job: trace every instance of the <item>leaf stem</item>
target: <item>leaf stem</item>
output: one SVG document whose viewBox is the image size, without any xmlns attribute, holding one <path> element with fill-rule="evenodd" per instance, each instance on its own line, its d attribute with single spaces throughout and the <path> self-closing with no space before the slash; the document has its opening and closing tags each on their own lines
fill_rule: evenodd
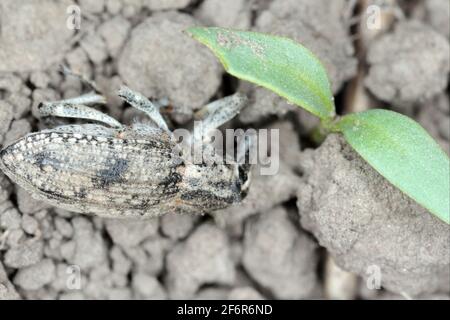
<svg viewBox="0 0 450 320">
<path fill-rule="evenodd" d="M 334 116 L 333 118 L 329 119 L 322 119 L 318 125 L 311 131 L 311 133 L 310 137 L 314 143 L 320 145 L 330 133 L 335 133 L 340 132 L 336 124 L 340 120 L 340 116 Z"/>
</svg>

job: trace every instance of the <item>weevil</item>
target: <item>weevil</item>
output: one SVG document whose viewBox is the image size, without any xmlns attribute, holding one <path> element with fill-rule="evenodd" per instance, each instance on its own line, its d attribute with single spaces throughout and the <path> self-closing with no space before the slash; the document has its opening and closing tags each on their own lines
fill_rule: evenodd
<svg viewBox="0 0 450 320">
<path fill-rule="evenodd" d="M 41 117 L 59 117 L 85 119 L 91 123 L 64 125 L 28 134 L 0 150 L 0 168 L 13 181 L 30 193 L 34 198 L 45 201 L 55 206 L 75 212 L 115 218 L 137 217 L 150 218 L 169 213 L 185 213 L 202 214 L 240 202 L 246 194 L 250 183 L 249 165 L 232 162 L 207 161 L 197 164 L 187 158 L 179 149 L 177 141 L 159 111 L 159 107 L 141 94 L 123 86 L 117 93 L 126 103 L 144 112 L 150 119 L 151 123 L 135 123 L 130 126 L 123 125 L 113 118 L 89 106 L 106 103 L 104 97 L 93 91 L 79 97 L 58 101 L 40 103 L 39 110 Z M 201 132 L 194 132 L 193 137 L 199 137 L 233 118 L 246 105 L 246 97 L 237 93 L 206 105 L 203 110 L 206 117 L 202 122 Z"/>
</svg>

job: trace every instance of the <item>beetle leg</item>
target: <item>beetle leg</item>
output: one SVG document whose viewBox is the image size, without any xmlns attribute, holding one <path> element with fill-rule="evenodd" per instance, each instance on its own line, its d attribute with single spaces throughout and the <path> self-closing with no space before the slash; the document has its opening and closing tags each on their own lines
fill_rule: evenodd
<svg viewBox="0 0 450 320">
<path fill-rule="evenodd" d="M 81 105 L 79 104 L 85 105 L 102 104 L 106 104 L 106 100 L 104 96 L 91 92 L 90 93 L 84 94 L 80 96 L 66 99 L 60 101 L 50 102 L 53 103 L 62 103 L 76 105 Z"/>
<path fill-rule="evenodd" d="M 203 119 L 201 127 L 194 127 L 194 140 L 203 140 L 203 138 L 208 136 L 210 131 L 219 127 L 233 118 L 243 109 L 247 103 L 247 97 L 241 93 L 237 93 L 212 102 L 197 111 L 195 115 L 197 119 Z"/>
<path fill-rule="evenodd" d="M 142 111 L 147 114 L 154 123 L 161 129 L 167 132 L 171 132 L 170 131 L 165 121 L 159 111 L 159 105 L 157 106 L 151 102 L 151 101 L 141 94 L 132 90 L 125 86 L 122 86 L 119 90 L 118 94 L 121 98 L 132 106 Z"/>
<path fill-rule="evenodd" d="M 106 103 L 104 97 L 100 95 L 91 93 L 74 98 L 52 102 L 42 102 L 38 107 L 41 117 L 52 117 L 77 118 L 101 122 L 115 128 L 121 128 L 122 126 L 117 120 L 93 108 L 90 108 L 84 104 Z"/>
<path fill-rule="evenodd" d="M 65 66 L 61 64 L 61 72 L 65 75 L 73 76 L 79 79 L 84 84 L 91 88 L 92 91 L 77 97 L 57 101 L 47 102 L 42 102 L 38 107 L 41 117 L 52 117 L 75 118 L 90 120 L 100 122 L 112 127 L 119 128 L 123 127 L 117 120 L 93 108 L 88 107 L 88 105 L 99 104 L 106 104 L 106 100 L 104 96 L 97 93 L 100 93 L 94 82 L 79 74 L 75 73 Z"/>
</svg>

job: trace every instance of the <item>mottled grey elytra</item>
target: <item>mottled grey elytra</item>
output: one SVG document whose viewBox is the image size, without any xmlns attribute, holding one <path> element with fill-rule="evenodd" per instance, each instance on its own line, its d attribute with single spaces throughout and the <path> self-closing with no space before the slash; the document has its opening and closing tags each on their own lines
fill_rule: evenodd
<svg viewBox="0 0 450 320">
<path fill-rule="evenodd" d="M 86 119 L 103 123 L 95 124 L 66 125 L 29 134 L 0 151 L 0 168 L 9 178 L 29 192 L 36 198 L 71 211 L 107 217 L 154 217 L 169 213 L 187 213 L 202 214 L 237 203 L 245 196 L 249 183 L 249 166 L 227 161 L 195 164 L 182 155 L 175 139 L 159 112 L 158 107 L 142 95 L 122 86 L 118 95 L 131 105 L 146 113 L 154 124 L 135 123 L 131 126 L 125 126 L 108 116 L 86 105 L 105 102 L 102 96 L 92 93 L 68 100 L 42 103 L 39 108 L 42 117 L 54 116 Z M 213 129 L 234 117 L 245 106 L 246 98 L 239 93 L 205 105 L 207 117 L 203 121 L 203 130 Z"/>
</svg>

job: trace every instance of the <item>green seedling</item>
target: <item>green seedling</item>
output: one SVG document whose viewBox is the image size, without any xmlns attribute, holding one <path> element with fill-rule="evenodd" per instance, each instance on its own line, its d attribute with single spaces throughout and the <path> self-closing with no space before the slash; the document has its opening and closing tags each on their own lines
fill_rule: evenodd
<svg viewBox="0 0 450 320">
<path fill-rule="evenodd" d="M 240 31 L 221 28 L 191 27 L 187 31 L 192 37 L 207 46 L 220 60 L 227 72 L 241 79 L 249 81 L 273 91 L 286 99 L 291 103 L 303 108 L 321 119 L 320 131 L 325 134 L 338 133 L 343 135 L 348 143 L 376 170 L 395 186 L 440 219 L 449 224 L 450 208 L 450 161 L 447 155 L 424 129 L 412 119 L 392 111 L 376 109 L 341 116 L 336 116 L 334 100 L 326 71 L 319 59 L 304 46 L 288 38 L 253 32 Z"/>
</svg>

